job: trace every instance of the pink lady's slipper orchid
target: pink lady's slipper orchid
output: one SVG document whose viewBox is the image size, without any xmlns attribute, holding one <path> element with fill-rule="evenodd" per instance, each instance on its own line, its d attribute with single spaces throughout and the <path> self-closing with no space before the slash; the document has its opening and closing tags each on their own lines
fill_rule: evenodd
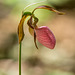
<svg viewBox="0 0 75 75">
<path fill-rule="evenodd" d="M 49 6 L 45 5 L 42 5 L 37 7 L 31 12 L 24 12 L 22 15 L 22 17 L 19 24 L 18 29 L 19 43 L 21 44 L 22 39 L 23 41 L 24 36 L 24 32 L 23 27 L 25 19 L 29 16 L 30 16 L 30 18 L 27 22 L 27 23 L 29 27 L 29 31 L 31 35 L 34 35 L 34 42 L 37 49 L 38 49 L 36 42 L 36 39 L 43 45 L 48 48 L 51 49 L 53 49 L 55 47 L 56 41 L 55 37 L 49 28 L 45 26 L 38 27 L 37 24 L 39 19 L 36 17 L 35 17 L 34 13 L 36 9 L 44 9 L 52 11 L 60 15 L 63 15 L 65 13 L 60 12 Z"/>
<path fill-rule="evenodd" d="M 55 46 L 56 40 L 53 34 L 49 28 L 45 26 L 42 26 L 36 29 L 35 30 L 37 40 L 43 45 L 48 48 L 53 49 Z"/>
<path fill-rule="evenodd" d="M 37 49 L 38 49 L 38 47 L 36 43 L 36 39 L 43 45 L 48 48 L 51 49 L 53 49 L 55 47 L 56 41 L 55 37 L 49 28 L 45 26 L 38 27 L 37 24 L 39 20 L 34 14 L 35 10 L 40 9 L 44 9 L 55 12 L 56 13 L 60 15 L 63 15 L 65 13 L 60 12 L 49 6 L 45 5 L 42 5 L 37 7 L 31 12 L 26 12 L 22 11 L 22 17 L 18 26 L 18 30 L 19 44 L 19 75 L 21 75 L 21 43 L 24 37 L 24 31 L 23 27 L 25 19 L 29 16 L 31 17 L 29 18 L 31 19 L 27 20 L 28 27 L 29 25 L 29 30 L 30 34 L 34 36 L 34 42 Z M 27 5 L 27 7 L 28 7 L 28 6 Z"/>
<path fill-rule="evenodd" d="M 53 34 L 50 29 L 46 26 L 43 26 L 39 27 L 36 25 L 38 21 L 38 18 L 36 17 L 33 17 L 31 16 L 27 23 L 30 29 L 29 30 L 30 34 L 32 35 L 34 35 L 34 42 L 37 49 L 38 49 L 36 42 L 36 37 L 38 41 L 43 45 L 48 48 L 53 49 L 55 46 L 56 40 Z M 34 22 L 32 19 L 34 18 Z M 34 33 L 35 34 L 33 34 L 33 33 Z"/>
</svg>

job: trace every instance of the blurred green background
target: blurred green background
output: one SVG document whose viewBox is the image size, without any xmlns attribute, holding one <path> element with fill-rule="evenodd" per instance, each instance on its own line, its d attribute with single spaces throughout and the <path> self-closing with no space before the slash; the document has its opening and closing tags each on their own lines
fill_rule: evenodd
<svg viewBox="0 0 75 75">
<path fill-rule="evenodd" d="M 48 0 L 48 1 L 34 5 L 31 6 L 24 11 L 30 11 L 30 12 L 36 7 L 40 5 L 47 5 L 51 6 L 56 9 L 58 10 L 67 13 L 64 15 L 58 15 L 53 12 L 51 12 L 47 10 L 40 10 L 40 9 L 35 11 L 35 15 L 39 18 L 38 26 L 48 26 L 54 34 L 56 38 L 56 45 L 54 49 L 52 50 L 49 49 L 40 44 L 37 40 L 37 42 L 39 49 L 39 50 L 36 49 L 34 43 L 33 36 L 30 35 L 28 29 L 28 27 L 26 23 L 27 20 L 25 21 L 24 26 L 25 37 L 22 43 L 22 75 L 75 75 L 75 0 Z M 21 18 L 22 11 L 27 5 L 38 2 L 43 1 L 45 0 L 0 0 L 0 75 L 19 75 L 18 72 L 18 53 L 19 46 L 18 41 L 17 28 Z"/>
</svg>

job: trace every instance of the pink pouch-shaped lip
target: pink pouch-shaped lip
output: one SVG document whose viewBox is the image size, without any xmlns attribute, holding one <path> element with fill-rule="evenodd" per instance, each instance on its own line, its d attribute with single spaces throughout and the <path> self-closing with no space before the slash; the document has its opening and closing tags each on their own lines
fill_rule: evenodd
<svg viewBox="0 0 75 75">
<path fill-rule="evenodd" d="M 53 49 L 55 47 L 56 41 L 55 37 L 49 28 L 45 26 L 42 26 L 40 27 L 36 29 L 35 28 L 36 36 L 37 40 L 43 45 L 48 48 Z"/>
</svg>

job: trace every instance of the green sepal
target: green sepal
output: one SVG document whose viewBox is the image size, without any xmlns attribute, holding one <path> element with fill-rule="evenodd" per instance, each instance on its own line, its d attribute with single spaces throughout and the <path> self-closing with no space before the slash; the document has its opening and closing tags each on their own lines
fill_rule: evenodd
<svg viewBox="0 0 75 75">
<path fill-rule="evenodd" d="M 27 15 L 31 16 L 33 14 L 30 12 L 24 12 L 23 14 L 22 12 L 22 17 L 26 15 L 29 16 Z"/>
</svg>

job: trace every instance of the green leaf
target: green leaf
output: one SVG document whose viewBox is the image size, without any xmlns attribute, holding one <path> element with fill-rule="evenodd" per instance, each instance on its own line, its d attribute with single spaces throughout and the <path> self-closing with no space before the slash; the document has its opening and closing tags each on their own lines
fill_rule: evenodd
<svg viewBox="0 0 75 75">
<path fill-rule="evenodd" d="M 30 12 L 25 12 L 23 13 L 22 14 L 22 18 L 24 15 L 27 16 L 32 15 L 32 13 Z"/>
</svg>

